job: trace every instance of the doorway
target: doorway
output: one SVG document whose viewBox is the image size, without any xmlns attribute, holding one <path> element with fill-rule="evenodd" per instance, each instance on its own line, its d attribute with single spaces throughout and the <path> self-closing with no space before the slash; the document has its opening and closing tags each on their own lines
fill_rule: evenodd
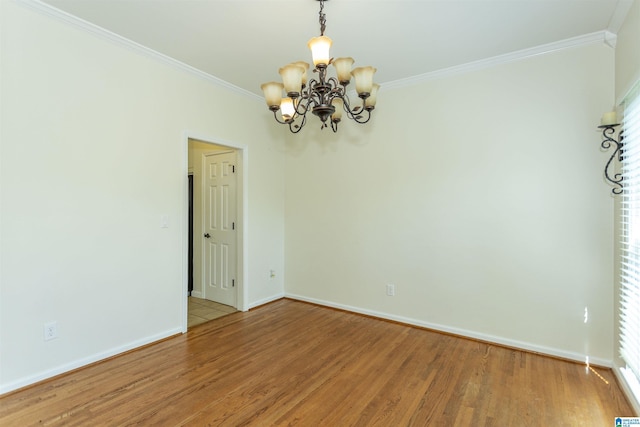
<svg viewBox="0 0 640 427">
<path fill-rule="evenodd" d="M 244 198 L 246 193 L 243 167 L 247 157 L 246 147 L 215 143 L 201 138 L 188 137 L 186 143 L 188 147 L 188 187 L 191 194 L 187 199 L 188 223 L 186 249 L 185 318 L 184 331 L 198 320 L 194 316 L 213 319 L 224 313 L 246 310 L 246 296 L 244 255 L 245 241 L 244 225 L 246 221 L 245 204 Z M 235 186 L 232 193 L 224 180 L 233 177 Z M 227 298 L 220 300 L 220 295 L 216 295 L 215 290 L 226 292 Z M 219 231 L 228 236 L 215 235 Z M 225 304 L 220 306 L 216 299 Z M 217 260 L 211 266 L 210 260 Z"/>
</svg>

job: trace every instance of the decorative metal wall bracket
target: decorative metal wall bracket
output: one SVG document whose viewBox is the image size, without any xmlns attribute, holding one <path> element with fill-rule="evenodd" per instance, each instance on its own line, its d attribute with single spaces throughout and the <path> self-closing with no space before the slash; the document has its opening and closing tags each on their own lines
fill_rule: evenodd
<svg viewBox="0 0 640 427">
<path fill-rule="evenodd" d="M 614 138 L 615 134 L 615 128 L 621 124 L 611 124 L 609 125 L 602 125 L 597 127 L 602 130 L 603 139 L 601 146 L 605 151 L 615 145 L 615 149 L 605 166 L 604 173 L 606 179 L 615 186 L 612 190 L 612 193 L 617 195 L 623 193 L 623 177 L 621 173 L 614 173 L 613 178 L 609 171 L 613 160 L 615 158 L 622 163 L 624 151 L 623 136 L 622 130 L 619 134 L 617 140 Z"/>
</svg>

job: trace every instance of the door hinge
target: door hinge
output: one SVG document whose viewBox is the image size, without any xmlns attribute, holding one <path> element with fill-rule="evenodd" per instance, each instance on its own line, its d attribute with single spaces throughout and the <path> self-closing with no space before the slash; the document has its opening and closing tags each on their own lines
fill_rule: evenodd
<svg viewBox="0 0 640 427">
<path fill-rule="evenodd" d="M 232 279 L 232 287 L 235 287 L 235 279 Z"/>
<path fill-rule="evenodd" d="M 235 165 L 232 165 L 232 173 L 235 173 Z"/>
<path fill-rule="evenodd" d="M 235 230 L 235 222 L 232 222 L 232 230 Z"/>
</svg>

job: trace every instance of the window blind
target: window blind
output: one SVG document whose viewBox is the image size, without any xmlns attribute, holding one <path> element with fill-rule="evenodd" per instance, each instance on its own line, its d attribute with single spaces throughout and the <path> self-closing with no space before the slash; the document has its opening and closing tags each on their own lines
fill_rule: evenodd
<svg viewBox="0 0 640 427">
<path fill-rule="evenodd" d="M 624 115 L 622 135 L 624 146 L 622 165 L 623 185 L 621 208 L 621 246 L 620 321 L 620 346 L 621 356 L 636 378 L 640 380 L 640 95 L 640 85 L 637 84 L 633 91 L 628 95 L 623 103 Z"/>
</svg>

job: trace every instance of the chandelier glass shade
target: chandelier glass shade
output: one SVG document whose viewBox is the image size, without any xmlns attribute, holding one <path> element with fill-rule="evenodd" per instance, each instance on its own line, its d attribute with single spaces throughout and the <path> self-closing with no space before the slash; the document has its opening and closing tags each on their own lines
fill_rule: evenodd
<svg viewBox="0 0 640 427">
<path fill-rule="evenodd" d="M 368 122 L 375 107 L 379 85 L 374 83 L 373 79 L 376 69 L 370 66 L 352 68 L 355 61 L 352 57 L 331 58 L 330 51 L 332 40 L 324 34 L 326 23 L 326 18 L 323 12 L 324 0 L 318 0 L 320 4 L 319 18 L 321 34 L 308 42 L 308 46 L 311 51 L 314 68 L 311 71 L 318 76 L 308 79 L 310 64 L 300 61 L 289 64 L 279 69 L 282 82 L 269 82 L 261 85 L 268 108 L 273 112 L 275 120 L 279 123 L 288 125 L 292 133 L 298 133 L 306 123 L 306 116 L 309 111 L 320 119 L 322 130 L 330 125 L 332 130 L 336 132 L 343 115 L 358 123 L 363 124 Z M 347 93 L 347 87 L 353 77 L 355 81 L 355 89 L 362 105 L 352 106 Z M 337 77 L 329 77 L 327 73 L 329 65 L 334 65 Z"/>
</svg>

